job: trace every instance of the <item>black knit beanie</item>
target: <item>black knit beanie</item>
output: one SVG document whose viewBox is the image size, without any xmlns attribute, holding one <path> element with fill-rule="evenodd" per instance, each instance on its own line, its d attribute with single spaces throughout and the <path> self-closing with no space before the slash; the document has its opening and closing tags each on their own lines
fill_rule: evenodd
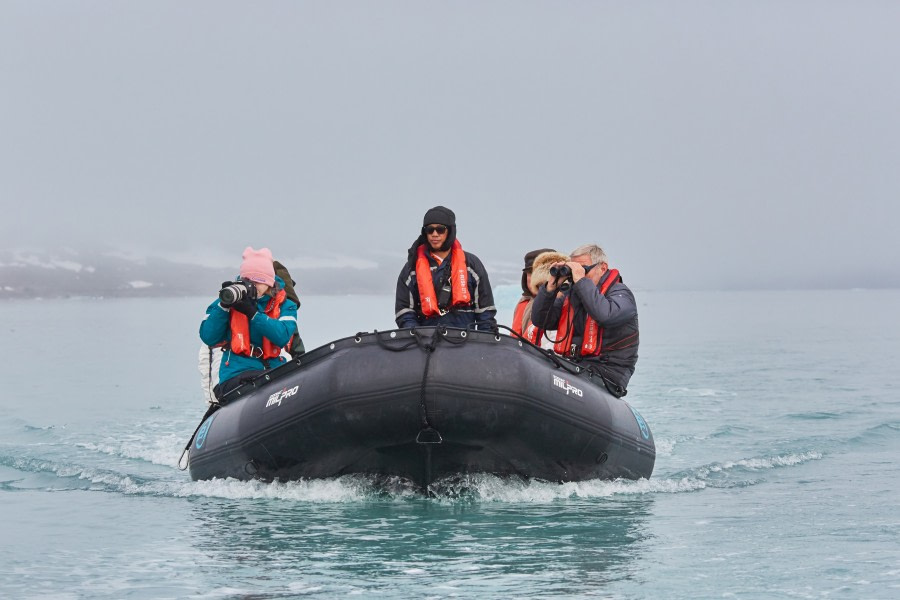
<svg viewBox="0 0 900 600">
<path fill-rule="evenodd" d="M 436 206 L 425 213 L 423 220 L 423 227 L 432 224 L 440 224 L 449 227 L 456 227 L 455 216 L 454 211 L 442 206 Z"/>
<path fill-rule="evenodd" d="M 449 233 L 445 242 L 439 250 L 445 251 L 450 249 L 456 239 L 456 228 L 455 213 L 451 210 L 442 206 L 437 206 L 428 210 L 423 217 L 423 228 L 430 224 L 436 224 L 448 226 Z M 423 230 L 423 244 L 425 240 Z"/>
</svg>

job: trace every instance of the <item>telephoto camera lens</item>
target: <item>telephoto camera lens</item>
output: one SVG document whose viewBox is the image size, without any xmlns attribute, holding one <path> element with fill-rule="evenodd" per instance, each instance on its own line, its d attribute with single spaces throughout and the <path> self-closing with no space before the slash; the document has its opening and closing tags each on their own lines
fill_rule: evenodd
<svg viewBox="0 0 900 600">
<path fill-rule="evenodd" d="M 220 290 L 219 295 L 220 301 L 223 306 L 230 306 L 239 301 L 247 294 L 247 287 L 240 283 L 234 283 Z"/>
</svg>

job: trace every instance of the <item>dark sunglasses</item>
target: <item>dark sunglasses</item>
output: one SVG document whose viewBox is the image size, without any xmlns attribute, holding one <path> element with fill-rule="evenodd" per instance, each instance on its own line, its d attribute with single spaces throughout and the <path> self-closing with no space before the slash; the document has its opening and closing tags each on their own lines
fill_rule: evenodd
<svg viewBox="0 0 900 600">
<path fill-rule="evenodd" d="M 441 225 L 433 226 L 423 227 L 422 231 L 426 234 L 431 234 L 436 232 L 440 235 L 442 235 L 448 231 L 448 227 Z"/>
</svg>

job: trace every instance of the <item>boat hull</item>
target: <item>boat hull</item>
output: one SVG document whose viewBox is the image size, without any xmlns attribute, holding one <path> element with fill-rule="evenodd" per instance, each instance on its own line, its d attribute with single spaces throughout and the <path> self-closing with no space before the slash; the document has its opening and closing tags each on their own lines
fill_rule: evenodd
<svg viewBox="0 0 900 600">
<path fill-rule="evenodd" d="M 355 473 L 403 477 L 425 487 L 436 479 L 463 473 L 486 473 L 523 476 L 555 481 L 650 477 L 656 457 L 653 436 L 643 418 L 624 401 L 609 394 L 598 378 L 592 378 L 575 364 L 550 358 L 538 349 L 510 336 L 450 329 L 425 328 L 358 335 L 316 349 L 231 393 L 225 404 L 202 424 L 190 447 L 190 472 L 193 479 L 223 478 L 277 480 L 332 477 Z"/>
</svg>

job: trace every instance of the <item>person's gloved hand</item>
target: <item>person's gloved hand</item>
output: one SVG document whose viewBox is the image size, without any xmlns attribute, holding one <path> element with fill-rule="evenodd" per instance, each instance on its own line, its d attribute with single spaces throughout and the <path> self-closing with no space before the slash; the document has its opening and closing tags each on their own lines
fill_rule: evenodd
<svg viewBox="0 0 900 600">
<path fill-rule="evenodd" d="M 249 297 L 244 297 L 244 298 L 233 304 L 231 308 L 246 315 L 250 320 L 258 312 L 256 300 Z"/>
</svg>

